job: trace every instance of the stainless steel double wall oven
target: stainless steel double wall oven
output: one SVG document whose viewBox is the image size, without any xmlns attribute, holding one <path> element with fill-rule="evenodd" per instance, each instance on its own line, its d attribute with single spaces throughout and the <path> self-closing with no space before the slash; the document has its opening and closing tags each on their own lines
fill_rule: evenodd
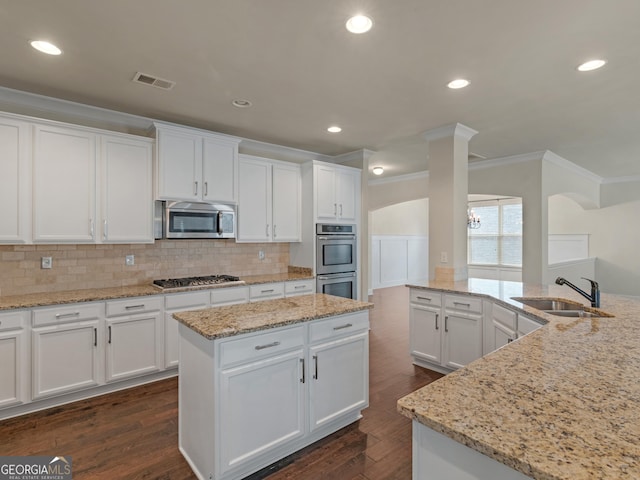
<svg viewBox="0 0 640 480">
<path fill-rule="evenodd" d="M 354 299 L 357 297 L 357 238 L 355 225 L 329 224 L 316 224 L 316 274 L 317 292 Z"/>
</svg>

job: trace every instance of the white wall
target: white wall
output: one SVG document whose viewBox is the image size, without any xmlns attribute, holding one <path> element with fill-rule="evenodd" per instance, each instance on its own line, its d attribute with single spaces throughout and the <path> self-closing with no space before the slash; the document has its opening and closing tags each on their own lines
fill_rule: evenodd
<svg viewBox="0 0 640 480">
<path fill-rule="evenodd" d="M 405 202 L 371 211 L 370 235 L 407 235 L 428 236 L 428 226 L 429 206 L 427 197 L 419 199 Z"/>
</svg>

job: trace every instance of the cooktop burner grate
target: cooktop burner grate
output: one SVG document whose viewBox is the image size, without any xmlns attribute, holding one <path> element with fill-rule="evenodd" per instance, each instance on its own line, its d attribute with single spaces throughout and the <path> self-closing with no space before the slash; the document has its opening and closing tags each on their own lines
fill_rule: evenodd
<svg viewBox="0 0 640 480">
<path fill-rule="evenodd" d="M 171 279 L 154 280 L 152 285 L 164 289 L 179 288 L 194 287 L 230 283 L 240 282 L 240 278 L 236 276 L 226 275 L 213 275 L 209 276 L 189 277 Z"/>
</svg>

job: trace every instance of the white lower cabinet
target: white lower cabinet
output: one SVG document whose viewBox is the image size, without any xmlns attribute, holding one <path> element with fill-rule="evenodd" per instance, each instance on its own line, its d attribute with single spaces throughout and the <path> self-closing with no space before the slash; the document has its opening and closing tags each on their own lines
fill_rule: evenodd
<svg viewBox="0 0 640 480">
<path fill-rule="evenodd" d="M 249 301 L 252 302 L 282 298 L 285 296 L 285 288 L 283 282 L 276 283 L 269 283 L 253 285 L 249 287 L 250 294 L 249 295 Z"/>
<path fill-rule="evenodd" d="M 482 300 L 468 296 L 445 294 L 429 290 L 411 289 L 410 296 L 410 352 L 416 365 L 446 373 L 464 366 L 482 356 L 482 310 Z"/>
<path fill-rule="evenodd" d="M 542 327 L 541 323 L 533 319 L 522 314 L 517 314 L 517 337 L 519 338 L 528 334 Z"/>
<path fill-rule="evenodd" d="M 490 353 L 508 344 L 516 339 L 517 317 L 517 313 L 494 303 L 489 303 L 487 310 L 488 313 L 485 319 L 483 350 L 483 355 Z"/>
<path fill-rule="evenodd" d="M 309 279 L 305 280 L 301 280 L 285 282 L 284 287 L 285 291 L 284 292 L 284 297 L 290 297 L 309 294 L 314 293 L 316 285 L 314 279 Z"/>
<path fill-rule="evenodd" d="M 141 297 L 124 300 L 109 301 L 106 305 L 106 381 L 110 382 L 143 375 L 158 371 L 164 367 L 161 360 L 163 343 L 162 315 L 163 307 L 162 297 Z"/>
<path fill-rule="evenodd" d="M 97 386 L 102 382 L 100 355 L 103 351 L 99 339 L 100 319 L 104 314 L 104 304 L 82 304 L 33 310 L 31 337 L 32 341 L 32 399 L 39 399 L 68 393 Z"/>
<path fill-rule="evenodd" d="M 199 478 L 213 478 L 221 480 L 242 478 L 359 419 L 360 411 L 368 405 L 368 312 L 364 311 L 290 326 L 214 340 L 209 340 L 180 324 L 180 425 L 180 449 Z"/>
<path fill-rule="evenodd" d="M 209 307 L 209 291 L 197 291 L 199 292 L 178 293 L 165 296 L 164 325 L 164 362 L 165 368 L 171 368 L 177 366 L 179 361 L 179 344 L 178 321 L 173 318 L 173 313 L 180 311 L 189 311 L 202 309 Z"/>
<path fill-rule="evenodd" d="M 28 312 L 23 311 L 0 313 L 0 408 L 18 405 L 29 401 L 27 390 L 28 386 L 29 369 L 28 346 L 26 328 Z"/>
</svg>

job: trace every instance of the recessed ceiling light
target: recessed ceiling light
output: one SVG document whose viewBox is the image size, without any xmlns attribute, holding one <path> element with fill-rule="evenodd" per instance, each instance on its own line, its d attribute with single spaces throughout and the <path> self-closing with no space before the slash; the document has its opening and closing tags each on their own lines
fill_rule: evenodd
<svg viewBox="0 0 640 480">
<path fill-rule="evenodd" d="M 45 41 L 33 41 L 29 44 L 35 49 L 43 53 L 51 55 L 59 55 L 63 52 L 61 49 L 49 42 Z"/>
<path fill-rule="evenodd" d="M 606 64 L 606 60 L 596 59 L 594 60 L 588 61 L 582 64 L 577 67 L 577 70 L 583 72 L 594 70 L 600 68 Z"/>
<path fill-rule="evenodd" d="M 451 89 L 458 89 L 463 88 L 469 85 L 470 83 L 468 80 L 464 79 L 455 79 L 447 84 L 447 86 Z"/>
<path fill-rule="evenodd" d="M 372 27 L 373 23 L 371 19 L 364 15 L 355 15 L 347 20 L 346 25 L 347 30 L 352 33 L 357 34 L 365 33 L 369 31 Z"/>
<path fill-rule="evenodd" d="M 327 131 L 331 133 L 340 133 L 342 130 L 342 128 L 338 126 L 331 126 L 327 128 Z"/>
<path fill-rule="evenodd" d="M 252 106 L 252 104 L 250 101 L 243 99 L 236 99 L 231 102 L 233 106 L 237 107 L 238 108 L 248 108 Z"/>
<path fill-rule="evenodd" d="M 380 166 L 376 166 L 378 167 L 374 167 L 373 170 L 372 170 L 375 175 L 380 175 L 384 172 L 384 168 Z"/>
</svg>

